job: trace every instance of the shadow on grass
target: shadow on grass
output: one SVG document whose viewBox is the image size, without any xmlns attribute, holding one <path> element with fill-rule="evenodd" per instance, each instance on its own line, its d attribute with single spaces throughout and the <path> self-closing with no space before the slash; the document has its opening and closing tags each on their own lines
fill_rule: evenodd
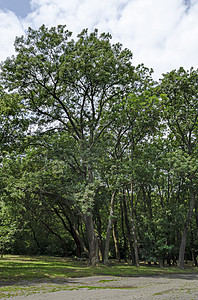
<svg viewBox="0 0 198 300">
<path fill-rule="evenodd" d="M 0 260 L 0 286 L 45 284 L 59 284 L 61 285 L 70 283 L 70 278 L 75 278 L 77 284 L 77 278 L 82 277 L 100 276 L 129 277 L 161 277 L 191 280 L 198 279 L 198 268 L 189 266 L 184 270 L 180 270 L 175 266 L 160 268 L 159 266 L 153 265 L 149 266 L 141 262 L 141 266 L 138 268 L 126 263 L 119 263 L 113 260 L 108 267 L 101 264 L 97 267 L 89 267 L 87 261 L 80 261 L 64 258 L 51 257 L 39 256 L 35 257 L 21 256 L 5 256 L 5 258 Z"/>
</svg>

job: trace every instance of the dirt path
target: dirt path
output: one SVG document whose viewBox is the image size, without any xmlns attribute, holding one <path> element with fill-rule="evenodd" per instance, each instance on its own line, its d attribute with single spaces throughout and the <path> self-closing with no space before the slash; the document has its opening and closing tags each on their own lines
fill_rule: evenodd
<svg viewBox="0 0 198 300">
<path fill-rule="evenodd" d="M 29 284 L 29 287 L 36 287 L 36 294 L 16 296 L 10 299 L 21 300 L 25 299 L 28 300 L 61 300 L 65 299 L 70 300 L 90 300 L 101 299 L 99 300 L 108 299 L 122 299 L 126 300 L 137 299 L 143 299 L 147 300 L 154 299 L 176 299 L 193 300 L 198 299 L 198 275 L 194 274 L 177 274 L 179 275 L 156 276 L 134 277 L 109 277 L 99 276 L 83 278 L 76 278 L 70 279 L 66 282 L 50 283 Z M 40 292 L 38 288 L 42 288 Z M 7 297 L 2 299 L 8 299 Z"/>
</svg>

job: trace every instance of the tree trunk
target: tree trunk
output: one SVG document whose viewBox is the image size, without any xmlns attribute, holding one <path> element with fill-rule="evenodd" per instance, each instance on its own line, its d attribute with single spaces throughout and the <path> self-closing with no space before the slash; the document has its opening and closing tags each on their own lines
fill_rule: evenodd
<svg viewBox="0 0 198 300">
<path fill-rule="evenodd" d="M 131 177 L 131 200 L 130 198 L 131 206 L 130 212 L 131 224 L 132 230 L 133 242 L 134 248 L 135 260 L 135 264 L 138 268 L 139 266 L 139 260 L 138 245 L 136 233 L 135 223 L 134 216 L 133 198 L 133 180 Z"/>
<path fill-rule="evenodd" d="M 125 233 L 124 219 L 124 215 L 123 210 L 122 201 L 120 202 L 121 214 L 121 222 L 122 234 L 124 241 L 124 247 L 123 251 L 124 257 L 125 262 L 127 262 L 127 241 Z"/>
<path fill-rule="evenodd" d="M 76 255 L 80 255 L 81 251 L 82 252 L 81 250 L 83 249 L 87 257 L 89 254 L 89 252 L 84 243 L 84 242 L 80 236 L 80 235 L 77 229 L 74 227 L 72 232 L 72 236 L 76 244 L 77 248 L 77 252 L 78 254 Z"/>
<path fill-rule="evenodd" d="M 98 238 L 95 231 L 94 225 L 92 212 L 92 208 L 88 208 L 84 216 L 85 223 L 87 235 L 89 247 L 89 262 L 91 266 L 95 266 L 98 265 L 99 259 L 99 255 Z M 94 180 L 93 172 L 92 170 L 92 166 L 90 165 L 88 166 L 85 162 L 84 167 L 86 171 L 85 172 L 85 181 L 87 178 L 87 174 L 88 176 L 88 182 L 89 184 L 93 184 Z M 92 201 L 94 200 L 93 198 L 89 201 L 93 200 Z"/>
<path fill-rule="evenodd" d="M 136 233 L 135 225 L 132 211 L 130 212 L 131 218 L 132 231 L 133 241 L 134 248 L 135 260 L 135 264 L 138 268 L 139 266 L 139 257 L 138 248 L 138 244 L 137 240 Z"/>
<path fill-rule="evenodd" d="M 196 237 L 198 241 L 198 204 L 196 200 L 195 205 L 195 212 L 196 226 L 197 227 L 196 230 Z"/>
<path fill-rule="evenodd" d="M 87 234 L 89 247 L 89 261 L 91 266 L 95 266 L 98 264 L 99 260 L 98 245 L 98 241 L 97 237 L 95 233 L 93 222 L 93 219 L 91 213 L 92 212 L 88 212 L 85 216 L 85 222 Z"/>
<path fill-rule="evenodd" d="M 102 261 L 104 260 L 104 249 L 102 235 L 102 223 L 100 215 L 98 210 L 97 209 L 97 214 L 96 223 L 98 235 L 98 239 L 99 255 L 99 260 Z"/>
<path fill-rule="evenodd" d="M 112 225 L 113 221 L 114 209 L 115 196 L 116 192 L 114 191 L 111 198 L 110 211 L 109 220 L 107 228 L 106 239 L 105 245 L 104 258 L 104 264 L 107 264 L 108 263 L 109 253 L 109 248 L 110 240 Z"/>
<path fill-rule="evenodd" d="M 113 227 L 113 236 L 115 248 L 116 255 L 116 259 L 120 262 L 121 261 L 120 257 L 120 253 L 118 239 L 117 226 L 117 222 L 115 219 Z"/>
<path fill-rule="evenodd" d="M 76 245 L 77 251 L 77 256 L 81 258 L 82 248 L 87 256 L 90 254 L 85 246 L 83 241 L 81 237 L 80 236 L 77 226 L 76 221 L 74 221 L 74 217 L 72 215 L 70 219 L 67 213 L 63 210 L 64 215 L 67 220 L 69 224 L 69 228 L 67 225 L 65 222 L 65 221 L 61 214 L 58 210 L 58 209 L 53 206 L 52 207 L 54 211 L 61 221 L 66 231 L 68 231 L 71 235 Z M 71 222 L 73 221 L 73 223 Z M 71 220 L 72 219 L 72 221 Z"/>
<path fill-rule="evenodd" d="M 104 252 L 102 240 L 101 236 L 99 236 L 98 239 L 99 254 L 99 261 L 101 261 L 102 262 L 104 258 Z"/>
<path fill-rule="evenodd" d="M 193 264 L 192 265 L 197 267 L 198 265 L 197 261 L 197 257 L 195 253 L 195 251 L 193 248 L 191 251 L 192 256 L 192 260 Z"/>
<path fill-rule="evenodd" d="M 130 260 L 131 260 L 133 265 L 135 265 L 135 258 L 133 246 L 133 242 L 132 241 L 130 227 L 128 217 L 128 213 L 127 209 L 126 200 L 125 191 L 123 191 L 123 204 L 125 220 L 126 230 L 127 228 L 127 236 L 130 249 Z"/>
<path fill-rule="evenodd" d="M 195 195 L 192 191 L 191 195 L 190 204 L 186 221 L 184 227 L 181 241 L 179 253 L 178 266 L 179 267 L 177 268 L 184 269 L 184 259 L 186 243 L 187 233 L 188 227 L 192 217 L 194 206 L 195 208 Z"/>
</svg>

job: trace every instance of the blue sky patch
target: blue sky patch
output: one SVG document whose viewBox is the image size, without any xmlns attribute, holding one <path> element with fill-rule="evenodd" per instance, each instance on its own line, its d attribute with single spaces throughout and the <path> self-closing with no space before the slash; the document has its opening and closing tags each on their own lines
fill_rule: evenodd
<svg viewBox="0 0 198 300">
<path fill-rule="evenodd" d="M 28 0 L 0 0 L 0 9 L 3 10 L 10 10 L 15 13 L 18 17 L 22 17 L 23 18 L 27 16 L 27 14 L 31 12 L 30 1 Z"/>
</svg>

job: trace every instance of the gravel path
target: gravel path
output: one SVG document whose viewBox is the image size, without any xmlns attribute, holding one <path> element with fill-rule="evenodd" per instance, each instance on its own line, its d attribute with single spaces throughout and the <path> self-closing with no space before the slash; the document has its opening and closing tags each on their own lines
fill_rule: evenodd
<svg viewBox="0 0 198 300">
<path fill-rule="evenodd" d="M 35 294 L 22 296 L 16 296 L 10 299 L 21 300 L 25 299 L 28 300 L 61 300 L 65 299 L 70 300 L 90 300 L 101 299 L 99 300 L 108 299 L 125 299 L 123 300 L 142 299 L 148 300 L 153 299 L 176 299 L 193 300 L 198 299 L 198 274 L 177 274 L 179 275 L 156 276 L 134 277 L 109 277 L 99 276 L 83 278 L 76 278 L 70 279 L 65 283 L 61 282 L 55 284 L 48 283 L 36 284 L 33 286 L 45 288 L 40 292 Z M 58 291 L 55 291 L 57 287 Z"/>
</svg>

